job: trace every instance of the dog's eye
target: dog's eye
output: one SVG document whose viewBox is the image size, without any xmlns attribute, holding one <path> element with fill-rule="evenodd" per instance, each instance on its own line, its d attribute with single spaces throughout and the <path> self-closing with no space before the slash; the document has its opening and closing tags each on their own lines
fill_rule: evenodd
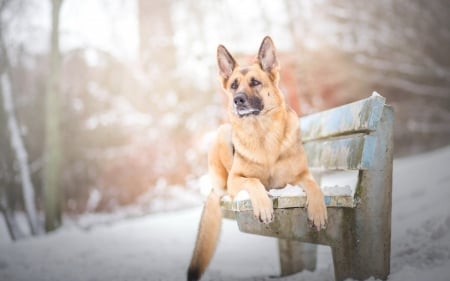
<svg viewBox="0 0 450 281">
<path fill-rule="evenodd" d="M 261 84 L 262 83 L 254 78 L 252 78 L 250 82 L 250 86 L 253 87 L 257 86 Z"/>
<path fill-rule="evenodd" d="M 232 88 L 230 89 L 236 90 L 238 88 L 239 84 L 236 78 L 232 83 L 230 87 Z"/>
</svg>

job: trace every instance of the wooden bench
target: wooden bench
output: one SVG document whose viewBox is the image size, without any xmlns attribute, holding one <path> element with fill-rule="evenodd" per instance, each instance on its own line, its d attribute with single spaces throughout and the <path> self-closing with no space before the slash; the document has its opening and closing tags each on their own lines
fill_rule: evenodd
<svg viewBox="0 0 450 281">
<path fill-rule="evenodd" d="M 275 220 L 269 224 L 260 223 L 253 215 L 250 199 L 241 193 L 233 200 L 224 197 L 221 202 L 224 217 L 236 219 L 240 231 L 278 238 L 281 269 L 281 275 L 288 275 L 304 270 L 314 270 L 316 263 L 316 244 L 330 245 L 332 253 L 336 281 L 348 278 L 363 280 L 373 276 L 384 280 L 389 276 L 390 267 L 391 213 L 393 143 L 393 109 L 385 104 L 385 98 L 374 92 L 369 98 L 300 118 L 302 136 L 310 167 L 324 191 L 326 204 L 328 208 L 328 224 L 326 229 L 318 232 L 308 226 L 305 204 L 306 198 L 303 192 L 286 192 L 288 196 L 283 195 L 283 191 L 271 192 L 275 213 Z"/>
</svg>

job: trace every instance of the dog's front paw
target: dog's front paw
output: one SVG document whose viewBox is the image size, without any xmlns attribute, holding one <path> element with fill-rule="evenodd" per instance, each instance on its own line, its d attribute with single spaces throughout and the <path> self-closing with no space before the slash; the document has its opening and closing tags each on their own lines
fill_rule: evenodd
<svg viewBox="0 0 450 281">
<path fill-rule="evenodd" d="M 319 232 L 319 230 L 324 229 L 326 228 L 327 218 L 327 210 L 322 192 L 319 192 L 308 195 L 307 200 L 307 207 L 308 219 L 314 228 L 315 227 Z"/>
<path fill-rule="evenodd" d="M 257 195 L 251 196 L 251 200 L 253 209 L 254 216 L 264 223 L 267 224 L 273 221 L 274 215 L 273 205 L 272 201 L 269 197 L 265 191 L 264 193 L 262 193 Z"/>
</svg>

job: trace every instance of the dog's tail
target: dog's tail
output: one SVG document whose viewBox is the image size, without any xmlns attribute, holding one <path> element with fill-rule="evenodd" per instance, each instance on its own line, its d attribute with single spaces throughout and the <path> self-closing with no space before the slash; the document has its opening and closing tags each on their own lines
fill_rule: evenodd
<svg viewBox="0 0 450 281">
<path fill-rule="evenodd" d="M 213 191 L 212 190 L 206 201 L 201 218 L 196 243 L 187 274 L 187 281 L 195 281 L 199 280 L 209 263 L 215 251 L 221 230 L 222 216 L 222 212 L 220 206 L 220 196 Z"/>
</svg>

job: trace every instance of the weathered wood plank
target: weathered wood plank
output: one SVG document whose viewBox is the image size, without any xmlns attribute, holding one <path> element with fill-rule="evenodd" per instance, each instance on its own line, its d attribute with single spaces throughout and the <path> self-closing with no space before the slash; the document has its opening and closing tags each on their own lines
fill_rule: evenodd
<svg viewBox="0 0 450 281">
<path fill-rule="evenodd" d="M 236 220 L 240 231 L 248 233 L 274 237 L 281 239 L 292 239 L 309 243 L 321 244 L 333 246 L 338 245 L 342 242 L 340 233 L 349 221 L 348 213 L 352 213 L 358 208 L 328 208 L 328 223 L 327 228 L 319 232 L 314 228 L 308 227 L 308 217 L 306 208 L 291 208 L 287 209 L 274 209 L 274 221 L 268 224 L 260 223 L 258 219 L 254 217 L 253 212 L 251 211 L 236 212 Z"/>
<path fill-rule="evenodd" d="M 347 250 L 344 254 L 347 260 L 348 270 L 344 267 L 335 274 L 341 281 L 350 277 L 357 280 L 364 280 L 372 276 L 377 279 L 386 280 L 389 274 L 390 268 L 391 224 L 392 196 L 393 140 L 393 131 L 394 115 L 391 107 L 385 106 L 382 117 L 376 132 L 377 136 L 376 150 L 374 151 L 373 168 L 362 172 L 360 177 L 358 191 L 358 197 L 361 202 L 360 206 L 356 209 L 353 219 L 353 238 Z M 345 235 L 342 240 L 349 241 Z"/>
<path fill-rule="evenodd" d="M 327 187 L 323 188 L 325 202 L 328 207 L 348 207 L 352 208 L 356 206 L 357 202 L 355 198 L 355 193 L 356 187 L 347 186 L 341 186 Z M 221 201 L 222 210 L 228 214 L 231 212 L 238 212 L 252 210 L 252 205 L 247 193 L 242 192 L 233 200 L 226 195 Z M 307 199 L 305 192 L 300 192 L 302 194 L 282 196 L 274 196 L 269 193 L 275 209 L 296 208 L 305 208 Z M 227 215 L 228 218 L 233 216 Z"/>
<path fill-rule="evenodd" d="M 348 134 L 365 131 L 374 131 L 377 125 L 380 120 L 385 102 L 385 98 L 375 92 L 369 98 L 310 115 L 300 118 L 300 123 L 302 134 L 302 138 L 304 142 L 328 137 Z"/>
<path fill-rule="evenodd" d="M 305 151 L 307 155 L 309 166 L 313 168 L 344 170 L 362 170 L 369 169 L 373 161 L 376 138 L 371 135 L 358 134 L 345 137 L 341 137 L 332 139 L 327 139 L 310 142 L 304 144 Z"/>
<path fill-rule="evenodd" d="M 316 269 L 317 259 L 317 245 L 308 243 L 304 243 L 296 240 L 278 239 L 278 244 L 281 274 L 281 276 L 286 276 L 291 275 L 304 270 L 314 271 Z"/>
</svg>

